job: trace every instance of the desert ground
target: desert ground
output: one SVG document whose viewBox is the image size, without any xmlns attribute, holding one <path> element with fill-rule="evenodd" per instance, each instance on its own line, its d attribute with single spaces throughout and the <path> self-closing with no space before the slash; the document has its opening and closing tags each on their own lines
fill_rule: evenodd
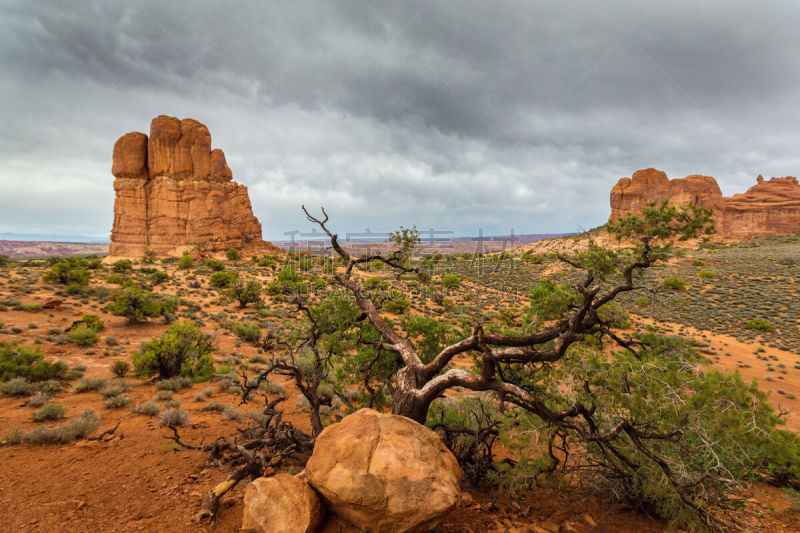
<svg viewBox="0 0 800 533">
<path fill-rule="evenodd" d="M 308 261 L 302 256 L 279 255 L 260 264 L 250 258 L 195 260 L 191 267 L 169 260 L 118 265 L 94 261 L 86 289 L 72 290 L 44 278 L 54 261 L 10 261 L 0 272 L 0 341 L 37 348 L 48 361 L 63 361 L 70 374 L 47 392 L 5 390 L 0 399 L 0 462 L 0 491 L 5 531 L 236 531 L 241 523 L 243 482 L 227 495 L 213 524 L 197 516 L 205 494 L 229 474 L 225 465 L 207 463 L 205 453 L 181 448 L 159 424 L 159 414 L 170 408 L 188 412 L 181 435 L 185 442 L 196 444 L 235 434 L 259 404 L 242 403 L 235 379 L 240 373 L 254 374 L 266 364 L 270 349 L 233 332 L 231 323 L 251 322 L 261 334 L 299 318 L 296 309 L 282 295 L 265 292 L 261 303 L 242 308 L 221 290 L 208 284 L 215 271 L 232 272 L 270 287 L 284 263 Z M 800 307 L 797 280 L 800 269 L 800 235 L 747 240 L 740 243 L 707 243 L 684 249 L 670 262 L 647 274 L 653 278 L 682 277 L 686 289 L 630 296 L 622 302 L 633 322 L 627 333 L 644 328 L 692 339 L 707 359 L 707 366 L 740 373 L 747 380 L 755 380 L 785 417 L 788 429 L 800 431 Z M 462 505 L 436 529 L 442 532 L 473 531 L 613 531 L 636 532 L 668 530 L 666 523 L 621 504 L 611 504 L 572 477 L 544 480 L 535 490 L 512 494 L 470 486 Z M 468 254 L 436 256 L 432 288 L 396 278 L 386 270 L 359 271 L 361 279 L 378 277 L 411 297 L 408 315 L 426 315 L 456 325 L 460 317 L 479 314 L 492 319 L 504 308 L 521 309 L 532 286 L 543 276 L 562 275 L 560 262 L 536 251 L 550 245 L 545 242 L 509 253 L 472 257 Z M 135 377 L 130 369 L 115 375 L 113 365 L 120 360 L 129 363 L 141 344 L 161 334 L 168 326 L 155 317 L 132 325 L 106 308 L 115 290 L 130 282 L 152 287 L 157 293 L 181 299 L 174 318 L 189 318 L 213 335 L 215 374 L 203 382 L 160 382 Z M 759 482 L 750 484 L 743 495 L 750 518 L 763 531 L 797 531 L 800 527 L 800 495 Z M 94 410 L 101 423 L 86 436 L 65 444 L 48 444 L 14 437 L 79 418 L 86 407 Z M 309 431 L 308 411 L 290 377 L 272 377 L 269 398 L 285 395 L 284 416 L 299 428 Z M 83 346 L 70 336 L 68 329 L 85 315 L 98 315 L 104 326 L 95 341 Z M 46 401 L 65 408 L 58 421 L 33 421 L 33 416 Z M 766 319 L 774 326 L 772 332 L 748 330 L 747 320 Z M 462 282 L 459 288 L 444 288 L 439 280 L 446 274 L 456 274 Z M 329 423 L 347 413 L 340 404 L 323 413 Z M 303 465 L 287 463 L 282 468 L 296 474 Z M 330 291 L 330 285 L 316 283 L 313 290 Z M 157 283 L 153 272 L 165 273 Z"/>
</svg>

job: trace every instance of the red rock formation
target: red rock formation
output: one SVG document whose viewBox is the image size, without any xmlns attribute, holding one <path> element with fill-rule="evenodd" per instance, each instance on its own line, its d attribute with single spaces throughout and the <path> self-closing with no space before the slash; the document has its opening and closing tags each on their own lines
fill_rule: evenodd
<svg viewBox="0 0 800 533">
<path fill-rule="evenodd" d="M 682 206 L 692 204 L 713 209 L 715 225 L 718 235 L 724 238 L 741 239 L 756 236 L 778 235 L 800 232 L 800 186 L 796 177 L 774 178 L 767 181 L 761 176 L 757 178 L 758 183 L 743 194 L 724 198 L 714 177 L 698 175 L 691 175 L 681 179 L 669 180 L 664 172 L 651 168 L 635 172 L 631 178 L 621 178 L 613 188 L 610 195 L 611 211 L 610 221 L 627 214 L 640 212 L 651 201 L 668 200 L 671 205 Z"/>
<path fill-rule="evenodd" d="M 211 150 L 211 138 L 207 127 L 193 119 L 180 120 L 162 115 L 152 120 L 150 136 L 135 131 L 122 136 L 114 146 L 112 173 L 116 178 L 114 184 L 116 196 L 110 251 L 111 256 L 142 256 L 147 249 L 162 254 L 174 254 L 197 245 L 203 245 L 206 251 L 222 251 L 234 247 L 264 244 L 261 238 L 261 225 L 252 213 L 247 188 L 232 181 L 232 175 L 221 149 Z"/>
</svg>

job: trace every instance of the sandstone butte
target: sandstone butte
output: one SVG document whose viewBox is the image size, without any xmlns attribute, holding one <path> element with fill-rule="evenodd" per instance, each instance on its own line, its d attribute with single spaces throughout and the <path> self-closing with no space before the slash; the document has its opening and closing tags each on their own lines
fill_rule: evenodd
<svg viewBox="0 0 800 533">
<path fill-rule="evenodd" d="M 211 149 L 211 137 L 207 127 L 194 119 L 182 119 L 161 115 L 152 120 L 149 137 L 143 133 L 133 132 L 123 135 L 114 145 L 112 171 L 116 195 L 111 236 L 110 255 L 117 257 L 140 257 L 149 249 L 160 255 L 175 255 L 196 247 L 202 248 L 204 252 L 218 252 L 232 248 L 271 246 L 262 241 L 261 225 L 253 214 L 247 188 L 232 181 L 232 174 L 221 149 Z"/>
<path fill-rule="evenodd" d="M 797 178 L 790 176 L 766 180 L 758 175 L 757 183 L 743 194 L 737 194 L 731 197 L 724 197 L 714 177 L 699 175 L 691 175 L 681 179 L 668 179 L 664 172 L 652 168 L 636 171 L 631 178 L 621 178 L 610 193 L 611 215 L 609 220 L 616 220 L 628 213 L 638 213 L 650 202 L 667 200 L 671 205 L 682 206 L 693 204 L 712 209 L 716 233 L 720 238 L 736 240 L 759 236 L 781 235 L 800 232 L 800 185 Z"/>
</svg>

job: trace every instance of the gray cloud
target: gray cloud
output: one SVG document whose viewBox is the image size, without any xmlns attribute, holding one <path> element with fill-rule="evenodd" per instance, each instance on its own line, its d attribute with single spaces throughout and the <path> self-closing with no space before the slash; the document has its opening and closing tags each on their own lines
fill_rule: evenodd
<svg viewBox="0 0 800 533">
<path fill-rule="evenodd" d="M 0 188 L 0 232 L 107 235 L 112 221 L 111 152 L 114 140 L 129 130 L 148 131 L 150 119 L 160 113 L 195 118 L 209 125 L 215 146 L 224 148 L 236 180 L 249 186 L 252 203 L 267 238 L 280 239 L 285 231 L 307 227 L 298 206 L 327 206 L 340 230 L 388 230 L 403 224 L 454 230 L 457 234 L 498 233 L 513 228 L 519 233 L 572 231 L 601 224 L 608 215 L 608 191 L 618 178 L 652 165 L 675 177 L 699 172 L 716 176 L 726 195 L 745 190 L 757 175 L 796 175 L 800 94 L 800 37 L 795 30 L 800 4 L 774 1 L 757 5 L 741 0 L 707 2 L 575 1 L 564 3 L 445 1 L 388 2 L 344 0 L 336 2 L 164 2 L 116 3 L 6 2 L 0 16 Z"/>
</svg>

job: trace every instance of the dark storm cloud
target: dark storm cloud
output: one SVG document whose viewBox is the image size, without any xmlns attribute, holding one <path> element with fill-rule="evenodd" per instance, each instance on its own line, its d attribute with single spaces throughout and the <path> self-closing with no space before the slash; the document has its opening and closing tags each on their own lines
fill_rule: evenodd
<svg viewBox="0 0 800 533">
<path fill-rule="evenodd" d="M 236 180 L 250 186 L 252 203 L 269 239 L 305 225 L 298 205 L 327 205 L 341 230 L 386 229 L 412 224 L 474 234 L 480 226 L 488 232 L 555 232 L 599 225 L 608 215 L 608 191 L 619 177 L 653 165 L 676 177 L 698 172 L 717 176 L 726 195 L 746 189 L 757 175 L 796 175 L 800 94 L 800 37 L 795 30 L 800 5 L 788 2 L 671 2 L 613 1 L 529 2 L 429 1 L 385 2 L 352 0 L 335 2 L 4 2 L 0 17 L 0 192 L 0 231 L 106 235 L 111 224 L 113 197 L 110 156 L 114 140 L 129 130 L 148 131 L 150 118 L 162 113 L 199 119 L 209 126 L 215 145 L 225 150 Z"/>
</svg>

